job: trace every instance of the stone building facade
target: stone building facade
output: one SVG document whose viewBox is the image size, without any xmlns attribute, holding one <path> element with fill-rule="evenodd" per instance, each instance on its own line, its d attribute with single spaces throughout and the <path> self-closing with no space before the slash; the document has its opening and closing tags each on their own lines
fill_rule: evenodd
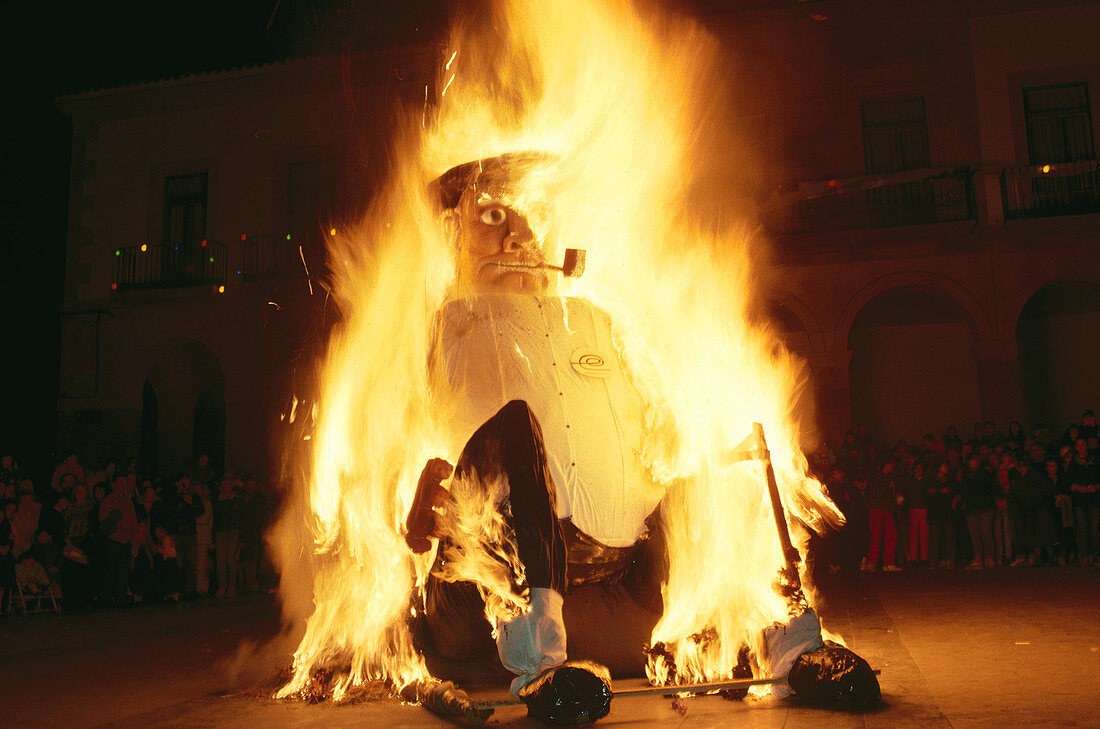
<svg viewBox="0 0 1100 729">
<path fill-rule="evenodd" d="M 770 317 L 790 347 L 807 359 L 817 435 L 834 439 L 858 421 L 882 439 L 915 438 L 953 424 L 966 433 L 974 421 L 1064 424 L 1100 402 L 1100 256 L 1100 179 L 1095 144 L 1100 116 L 1100 4 L 1074 1 L 882 3 L 833 0 L 813 3 L 726 3 L 702 19 L 723 42 L 745 155 L 744 193 L 759 215 L 761 241 L 772 248 L 761 288 Z M 89 461 L 138 457 L 145 470 L 173 473 L 204 451 L 218 463 L 262 473 L 278 466 L 275 426 L 290 407 L 287 383 L 330 314 L 304 271 L 323 259 L 323 237 L 361 212 L 383 167 L 386 110 L 397 100 L 421 98 L 434 53 L 415 49 L 367 57 L 294 61 L 72 95 L 57 102 L 73 119 L 74 136 L 59 408 L 59 446 Z"/>
</svg>

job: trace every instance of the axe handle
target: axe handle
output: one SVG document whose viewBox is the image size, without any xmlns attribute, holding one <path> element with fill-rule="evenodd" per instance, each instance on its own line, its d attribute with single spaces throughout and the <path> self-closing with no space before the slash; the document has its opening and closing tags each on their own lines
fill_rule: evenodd
<svg viewBox="0 0 1100 729">
<path fill-rule="evenodd" d="M 754 422 L 753 429 L 757 438 L 765 472 L 766 481 L 776 527 L 784 557 L 786 569 L 792 579 L 798 581 L 798 565 L 801 560 L 799 553 L 792 543 L 784 509 L 774 472 L 762 425 Z"/>
</svg>

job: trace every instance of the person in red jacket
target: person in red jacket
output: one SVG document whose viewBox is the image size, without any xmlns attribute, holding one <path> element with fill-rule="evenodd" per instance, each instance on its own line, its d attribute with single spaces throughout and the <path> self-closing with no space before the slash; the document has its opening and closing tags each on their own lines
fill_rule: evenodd
<svg viewBox="0 0 1100 729">
<path fill-rule="evenodd" d="M 101 576 L 100 607 L 121 606 L 128 602 L 128 588 L 131 575 L 132 561 L 138 538 L 138 522 L 131 496 L 132 481 L 123 474 L 113 480 L 111 488 L 100 504 L 99 519 L 104 551 Z"/>
</svg>

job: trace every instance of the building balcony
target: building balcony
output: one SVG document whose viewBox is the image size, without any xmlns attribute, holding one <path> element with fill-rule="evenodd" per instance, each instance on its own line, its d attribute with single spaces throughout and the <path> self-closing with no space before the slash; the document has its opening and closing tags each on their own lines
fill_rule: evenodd
<svg viewBox="0 0 1100 729">
<path fill-rule="evenodd" d="M 1100 162 L 1096 159 L 1061 163 L 1005 168 L 1001 175 L 1001 182 L 1005 219 L 1011 219 L 1100 213 Z"/>
<path fill-rule="evenodd" d="M 941 171 L 918 170 L 819 183 L 802 183 L 769 217 L 767 226 L 774 234 L 795 234 L 897 227 L 974 219 L 972 171 L 968 168 Z"/>
<path fill-rule="evenodd" d="M 304 275 L 303 265 L 299 251 L 299 244 L 292 234 L 268 234 L 264 235 L 243 236 L 239 251 L 238 274 L 244 281 L 250 281 L 299 275 Z"/>
<path fill-rule="evenodd" d="M 277 278 L 293 278 L 304 277 L 322 268 L 324 243 L 319 235 L 282 233 L 242 236 L 236 273 L 245 281 L 255 281 Z"/>
<path fill-rule="evenodd" d="M 194 244 L 143 244 L 115 249 L 116 265 L 112 290 L 121 291 L 176 288 L 202 286 L 223 286 L 226 282 L 228 253 L 225 246 L 213 240 L 204 240 Z"/>
</svg>

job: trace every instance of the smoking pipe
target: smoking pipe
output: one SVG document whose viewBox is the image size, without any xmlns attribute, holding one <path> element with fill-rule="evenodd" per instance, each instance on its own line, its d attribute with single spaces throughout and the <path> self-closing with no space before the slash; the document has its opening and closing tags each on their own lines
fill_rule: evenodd
<svg viewBox="0 0 1100 729">
<path fill-rule="evenodd" d="M 561 266 L 545 263 L 494 262 L 499 267 L 525 269 L 548 269 L 560 271 L 566 277 L 578 278 L 584 274 L 586 251 L 582 249 L 570 249 L 565 250 L 564 260 Z"/>
</svg>

